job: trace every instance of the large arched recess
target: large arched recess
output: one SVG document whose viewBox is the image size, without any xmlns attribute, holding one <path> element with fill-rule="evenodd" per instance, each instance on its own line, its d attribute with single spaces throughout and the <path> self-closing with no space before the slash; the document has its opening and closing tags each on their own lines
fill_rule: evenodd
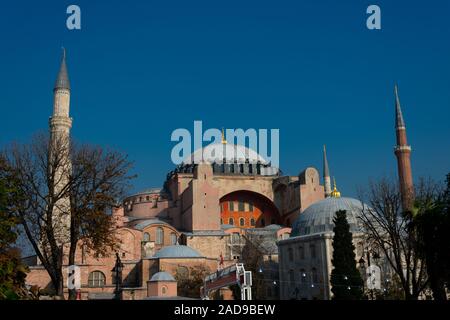
<svg viewBox="0 0 450 320">
<path fill-rule="evenodd" d="M 263 227 L 272 224 L 281 224 L 281 219 L 280 214 L 277 208 L 271 200 L 262 194 L 246 190 L 238 190 L 225 195 L 220 199 L 221 215 L 221 220 L 222 224 L 231 224 L 238 227 L 248 228 Z"/>
</svg>

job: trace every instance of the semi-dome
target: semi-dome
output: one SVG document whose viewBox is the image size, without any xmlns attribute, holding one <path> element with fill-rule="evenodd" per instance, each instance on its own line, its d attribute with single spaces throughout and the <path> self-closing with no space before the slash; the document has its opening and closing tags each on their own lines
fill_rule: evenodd
<svg viewBox="0 0 450 320">
<path fill-rule="evenodd" d="M 292 228 L 291 237 L 308 235 L 312 234 L 332 232 L 334 227 L 333 219 L 337 211 L 341 210 L 345 210 L 347 215 L 347 220 L 350 226 L 350 232 L 360 232 L 361 230 L 360 222 L 358 217 L 360 216 L 364 206 L 362 202 L 356 199 L 344 197 L 330 197 L 311 205 L 306 210 L 302 212 L 294 223 Z"/>
<path fill-rule="evenodd" d="M 185 164 L 195 163 L 203 160 L 203 161 L 209 163 L 222 162 L 225 157 L 227 163 L 244 163 L 248 160 L 248 163 L 254 163 L 269 164 L 266 160 L 255 151 L 242 145 L 227 143 L 212 143 L 203 148 L 198 149 L 189 156 L 184 159 L 183 162 Z M 203 157 L 201 156 L 203 151 Z"/>
<path fill-rule="evenodd" d="M 190 247 L 183 245 L 171 245 L 173 246 L 168 246 L 164 247 L 157 252 L 154 256 L 156 258 L 201 258 L 202 256 L 201 254 L 194 249 Z"/>
<path fill-rule="evenodd" d="M 162 281 L 176 281 L 172 275 L 166 272 L 162 271 L 160 272 L 158 272 L 153 275 L 150 280 L 151 282 Z"/>
</svg>

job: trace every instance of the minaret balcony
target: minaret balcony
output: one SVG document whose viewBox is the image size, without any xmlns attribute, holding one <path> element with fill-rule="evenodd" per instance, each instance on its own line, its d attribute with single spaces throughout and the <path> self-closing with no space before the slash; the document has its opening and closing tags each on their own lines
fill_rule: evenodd
<svg viewBox="0 0 450 320">
<path fill-rule="evenodd" d="M 394 149 L 395 152 L 400 151 L 398 152 L 407 151 L 411 151 L 411 146 L 407 146 L 409 145 L 405 146 L 395 146 Z"/>
</svg>

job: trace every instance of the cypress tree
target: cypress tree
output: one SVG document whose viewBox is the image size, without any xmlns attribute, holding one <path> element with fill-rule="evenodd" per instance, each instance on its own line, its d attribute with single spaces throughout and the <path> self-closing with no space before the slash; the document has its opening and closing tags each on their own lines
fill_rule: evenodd
<svg viewBox="0 0 450 320">
<path fill-rule="evenodd" d="M 352 241 L 352 234 L 347 219 L 345 210 L 336 211 L 336 215 L 333 220 L 335 226 L 333 230 L 334 232 L 333 243 L 333 254 L 332 263 L 334 268 L 331 274 L 331 282 L 333 297 L 334 300 L 358 300 L 362 298 L 362 293 L 363 281 L 356 265 L 355 254 L 354 252 L 355 248 Z"/>
</svg>

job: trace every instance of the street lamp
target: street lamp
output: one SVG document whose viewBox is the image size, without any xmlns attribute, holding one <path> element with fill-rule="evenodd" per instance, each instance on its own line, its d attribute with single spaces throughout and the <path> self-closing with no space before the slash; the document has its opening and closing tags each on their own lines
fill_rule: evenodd
<svg viewBox="0 0 450 320">
<path fill-rule="evenodd" d="M 118 253 L 116 251 L 116 260 L 115 265 L 112 271 L 114 273 L 115 283 L 116 285 L 114 293 L 115 295 L 115 299 L 120 300 L 121 300 L 122 296 L 121 298 L 122 291 L 120 287 L 121 287 L 122 273 L 123 269 L 123 265 L 120 258 Z"/>
<path fill-rule="evenodd" d="M 366 279 L 366 278 L 365 261 L 363 257 L 364 256 L 362 256 L 359 261 L 359 264 L 361 271 L 360 271 L 362 275 L 362 291 L 364 295 L 365 288 L 364 287 Z"/>
</svg>

